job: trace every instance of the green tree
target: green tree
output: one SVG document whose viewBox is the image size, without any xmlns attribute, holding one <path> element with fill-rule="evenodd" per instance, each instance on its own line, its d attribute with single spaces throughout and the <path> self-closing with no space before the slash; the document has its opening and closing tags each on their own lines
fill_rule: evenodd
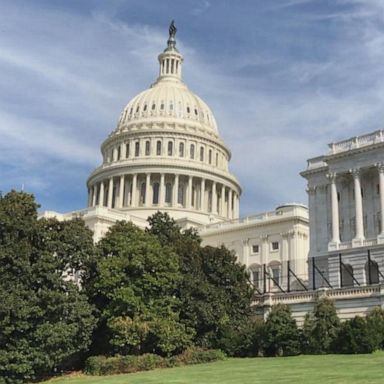
<svg viewBox="0 0 384 384">
<path fill-rule="evenodd" d="M 188 230 L 182 231 L 166 213 L 157 213 L 148 219 L 150 224 L 148 232 L 156 236 L 163 245 L 171 247 L 178 256 L 182 278 L 178 285 L 178 296 L 182 304 L 181 307 L 180 318 L 186 326 L 195 330 L 194 342 L 202 347 L 219 347 L 221 337 L 225 338 L 230 329 L 238 329 L 243 323 L 248 321 L 251 312 L 250 308 L 253 295 L 253 290 L 249 283 L 249 276 L 244 267 L 238 263 L 233 253 L 224 247 L 217 248 L 201 246 L 201 240 L 195 230 Z"/>
<path fill-rule="evenodd" d="M 272 307 L 265 324 L 264 344 L 265 352 L 268 356 L 297 355 L 300 351 L 300 345 L 299 340 L 300 334 L 295 319 L 292 318 L 291 311 L 287 305 L 277 304 Z"/>
<path fill-rule="evenodd" d="M 305 318 L 303 329 L 303 337 L 304 341 L 303 346 L 303 351 L 306 353 L 318 354 L 329 353 L 331 346 L 337 335 L 340 326 L 340 322 L 336 312 L 335 306 L 331 300 L 327 298 L 322 298 L 316 302 L 314 309 L 312 314 L 307 314 Z"/>
<path fill-rule="evenodd" d="M 384 348 L 384 309 L 380 308 L 381 307 L 377 307 L 370 311 L 366 318 L 367 323 L 367 327 L 369 331 L 372 342 L 375 350 Z"/>
<path fill-rule="evenodd" d="M 334 353 L 351 354 L 355 354 L 372 353 L 375 347 L 368 329 L 366 320 L 359 316 L 355 316 L 355 317 L 342 323 L 340 327 L 336 338 L 333 343 L 332 348 Z"/>
<path fill-rule="evenodd" d="M 99 254 L 95 269 L 94 276 L 87 281 L 86 287 L 92 301 L 98 308 L 100 312 L 99 342 L 99 352 L 107 352 L 111 353 L 136 354 L 151 352 L 163 354 L 177 353 L 189 345 L 192 334 L 179 320 L 181 302 L 177 297 L 177 286 L 181 278 L 178 259 L 170 247 L 162 246 L 156 237 L 142 230 L 130 223 L 117 222 L 107 233 L 97 246 Z M 104 341 L 100 336 L 105 336 Z"/>
<path fill-rule="evenodd" d="M 69 268 L 75 267 L 71 260 L 73 247 L 69 244 L 75 244 L 78 237 L 87 238 L 92 245 L 92 233 L 79 221 L 73 222 L 59 223 L 55 220 L 37 220 L 37 205 L 32 195 L 13 191 L 0 198 L 0 374 L 0 383 L 15 383 L 40 377 L 51 373 L 53 369 L 61 369 L 71 365 L 78 354 L 85 351 L 90 343 L 95 320 L 92 314 L 92 308 L 88 303 L 87 298 L 72 281 L 64 281 L 63 276 Z M 91 246 L 81 255 L 88 259 L 92 257 L 93 247 Z M 59 228 L 66 228 L 66 239 L 60 238 Z M 80 255 L 76 262 L 80 266 Z"/>
</svg>

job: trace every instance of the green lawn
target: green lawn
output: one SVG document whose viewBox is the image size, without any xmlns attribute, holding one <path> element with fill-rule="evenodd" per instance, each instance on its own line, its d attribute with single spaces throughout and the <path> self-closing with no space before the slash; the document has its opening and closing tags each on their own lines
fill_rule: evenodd
<svg viewBox="0 0 384 384">
<path fill-rule="evenodd" d="M 85 376 L 57 378 L 45 383 L 50 384 L 175 384 L 213 384 L 272 383 L 303 383 L 307 384 L 326 383 L 348 384 L 359 383 L 369 384 L 373 383 L 384 384 L 384 352 L 377 352 L 371 355 L 337 355 L 315 356 L 303 356 L 280 358 L 263 358 L 231 359 L 214 363 L 157 370 L 133 374 L 98 377 Z"/>
</svg>

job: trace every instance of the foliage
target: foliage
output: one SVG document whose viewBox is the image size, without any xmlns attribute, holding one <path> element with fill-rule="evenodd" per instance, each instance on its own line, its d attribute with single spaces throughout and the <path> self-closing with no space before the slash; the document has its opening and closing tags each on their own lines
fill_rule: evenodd
<svg viewBox="0 0 384 384">
<path fill-rule="evenodd" d="M 367 327 L 375 350 L 384 348 L 384 309 L 379 307 L 375 307 L 366 317 Z"/>
<path fill-rule="evenodd" d="M 363 318 L 359 316 L 355 316 L 355 317 L 342 323 L 336 338 L 333 344 L 333 350 L 335 353 L 350 354 L 355 354 L 372 353 L 375 347 L 375 346 L 367 327 L 367 321 Z"/>
<path fill-rule="evenodd" d="M 62 369 L 72 365 L 75 358 L 89 346 L 95 321 L 86 297 L 72 281 L 64 281 L 63 276 L 67 271 L 80 266 L 93 255 L 92 234 L 85 227 L 83 222 L 77 220 L 60 223 L 55 220 L 37 220 L 37 205 L 32 195 L 13 191 L 0 198 L 0 351 L 0 383 L 15 383 L 36 378 L 50 373 L 54 369 Z"/>
<path fill-rule="evenodd" d="M 248 282 L 248 275 L 244 266 L 238 264 L 233 253 L 224 247 L 217 248 L 201 246 L 201 240 L 194 230 L 181 231 L 179 226 L 165 213 L 157 213 L 148 219 L 150 225 L 148 232 L 156 236 L 163 245 L 171 247 L 178 256 L 182 278 L 178 285 L 178 296 L 181 302 L 180 320 L 188 327 L 195 330 L 194 342 L 198 345 L 210 348 L 218 347 L 221 334 L 228 331 L 229 327 L 237 328 L 243 323 L 248 321 L 250 314 L 250 306 L 253 295 L 253 290 Z"/>
<path fill-rule="evenodd" d="M 335 306 L 331 300 L 327 298 L 322 298 L 316 303 L 312 314 L 307 314 L 304 321 L 303 332 L 304 341 L 303 346 L 303 352 L 306 353 L 318 354 L 329 353 L 331 346 L 337 335 L 338 330 L 340 326 L 340 322 L 336 312 Z"/>
<path fill-rule="evenodd" d="M 127 373 L 132 373 L 141 371 L 152 370 L 156 368 L 170 367 L 184 365 L 206 363 L 225 359 L 225 355 L 222 351 L 216 350 L 205 350 L 197 348 L 189 348 L 179 355 L 168 358 L 162 357 L 158 355 L 148 353 L 138 356 L 134 355 L 106 357 L 107 356 L 94 356 L 87 359 L 85 366 L 85 372 L 89 375 L 105 375 Z"/>
<path fill-rule="evenodd" d="M 272 308 L 268 316 L 265 326 L 264 346 L 266 355 L 271 356 L 286 356 L 299 354 L 300 350 L 299 337 L 300 337 L 296 322 L 292 317 L 290 309 L 287 305 L 279 304 L 275 304 Z"/>
<path fill-rule="evenodd" d="M 99 257 L 96 263 L 92 277 L 87 281 L 86 288 L 92 300 L 100 311 L 100 326 L 98 330 L 98 334 L 106 337 L 107 344 L 101 344 L 100 351 L 104 353 L 139 354 L 154 352 L 165 355 L 179 352 L 189 345 L 192 334 L 179 320 L 181 301 L 176 297 L 177 286 L 181 279 L 179 268 L 179 260 L 170 247 L 162 246 L 156 237 L 142 230 L 130 223 L 118 222 L 111 228 L 103 239 L 97 245 Z"/>
</svg>

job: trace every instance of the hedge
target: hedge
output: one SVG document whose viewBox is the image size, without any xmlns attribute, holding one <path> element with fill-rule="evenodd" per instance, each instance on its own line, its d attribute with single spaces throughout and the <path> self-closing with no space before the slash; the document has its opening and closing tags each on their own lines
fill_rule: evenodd
<svg viewBox="0 0 384 384">
<path fill-rule="evenodd" d="M 144 354 L 139 356 L 131 355 L 123 356 L 119 355 L 111 357 L 101 356 L 95 356 L 87 358 L 85 365 L 85 373 L 89 375 L 106 375 L 124 373 L 132 373 L 142 371 L 151 370 L 157 368 L 171 367 L 183 365 L 206 363 L 225 359 L 226 357 L 225 353 L 220 350 L 207 350 L 199 348 L 189 348 L 179 355 L 168 358 L 166 358 L 153 354 Z"/>
</svg>

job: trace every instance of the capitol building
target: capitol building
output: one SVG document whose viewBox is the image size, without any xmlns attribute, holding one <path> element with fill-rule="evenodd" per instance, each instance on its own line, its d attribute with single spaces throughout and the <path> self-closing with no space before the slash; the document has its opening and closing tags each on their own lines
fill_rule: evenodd
<svg viewBox="0 0 384 384">
<path fill-rule="evenodd" d="M 377 305 L 384 305 L 384 289 L 381 285 L 384 268 L 384 132 L 380 131 L 330 144 L 329 153 L 309 160 L 306 170 L 301 173 L 308 181 L 309 209 L 304 205 L 295 203 L 283 204 L 270 211 L 243 218 L 238 217 L 242 190 L 238 180 L 230 171 L 231 152 L 220 136 L 216 120 L 209 106 L 189 89 L 182 79 L 183 57 L 176 47 L 176 29 L 172 21 L 166 48 L 158 57 L 159 75 L 150 87 L 131 99 L 121 113 L 117 126 L 101 145 L 102 162 L 87 179 L 88 207 L 82 210 L 67 213 L 43 212 L 42 217 L 55 217 L 62 221 L 80 216 L 93 232 L 95 241 L 100 240 L 115 222 L 121 220 L 129 221 L 142 228 L 146 228 L 148 217 L 159 211 L 168 213 L 183 228 L 196 227 L 205 245 L 225 246 L 233 251 L 238 259 L 250 271 L 250 281 L 256 289 L 255 304 L 260 314 L 265 316 L 273 304 L 285 303 L 290 306 L 294 316 L 300 324 L 318 297 L 327 296 L 334 300 L 339 314 L 343 319 L 365 313 Z"/>
</svg>

